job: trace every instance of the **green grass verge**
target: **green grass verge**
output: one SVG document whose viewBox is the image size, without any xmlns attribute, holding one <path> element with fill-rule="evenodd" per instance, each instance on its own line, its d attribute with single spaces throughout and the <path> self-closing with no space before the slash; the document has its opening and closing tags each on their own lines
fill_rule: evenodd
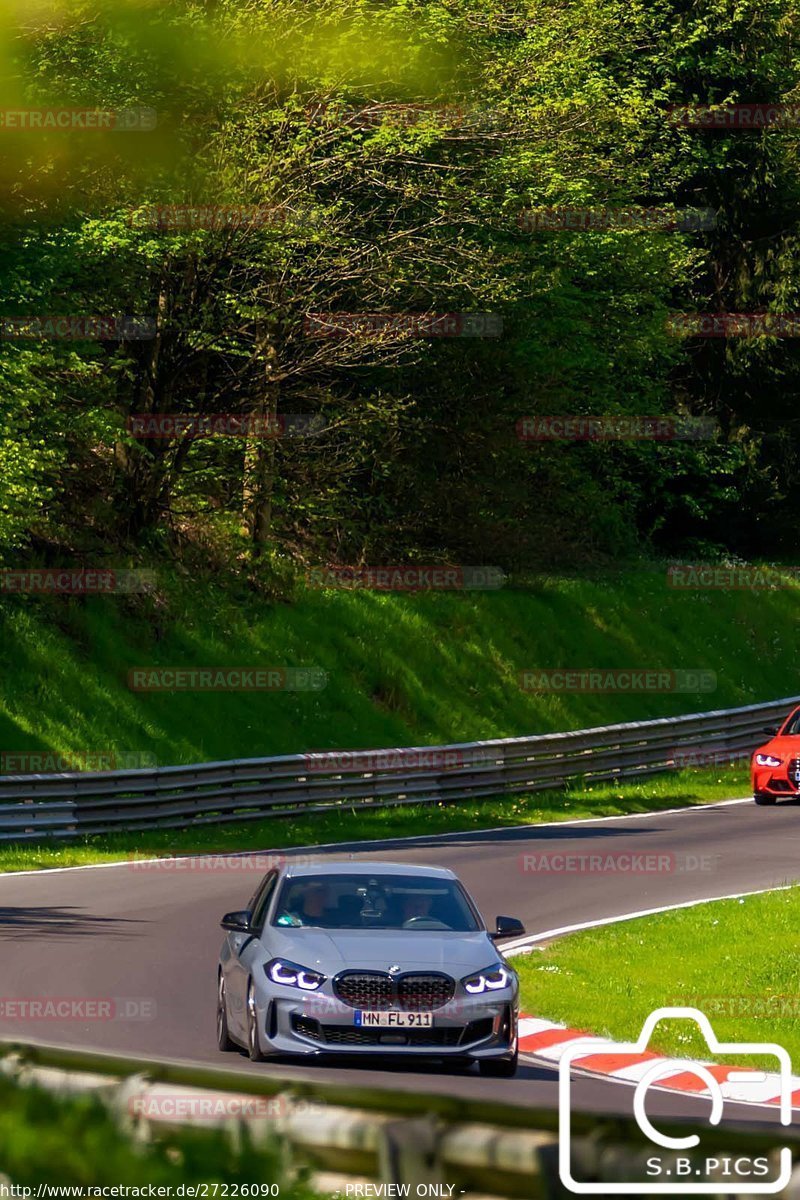
<svg viewBox="0 0 800 1200">
<path fill-rule="evenodd" d="M 189 579 L 161 570 L 156 596 L 82 599 L 4 596 L 0 601 L 0 771 L 5 756 L 50 750 L 79 758 L 108 752 L 145 754 L 162 765 L 303 751 L 430 744 L 545 732 L 632 719 L 645 719 L 769 699 L 800 688 L 787 672 L 800 594 L 797 585 L 762 594 L 681 592 L 668 588 L 663 565 L 594 578 L 538 579 L 495 592 L 392 594 L 338 591 L 314 592 L 286 582 L 282 599 L 267 599 L 231 576 Z M 136 853 L 263 849 L 324 842 L 464 830 L 687 804 L 746 792 L 740 772 L 687 772 L 654 781 L 450 807 L 357 812 L 73 842 L 66 846 L 0 848 L 0 869 L 98 862 Z M 319 666 L 329 673 L 328 687 L 319 692 L 141 694 L 127 689 L 128 669 L 144 666 Z M 592 666 L 714 670 L 718 690 L 704 694 L 530 694 L 519 689 L 519 673 L 527 668 Z"/>
<path fill-rule="evenodd" d="M 747 794 L 748 780 L 740 767 L 721 770 L 688 770 L 657 775 L 641 781 L 575 787 L 563 792 L 551 791 L 468 804 L 413 806 L 367 812 L 349 809 L 307 817 L 272 819 L 190 829 L 90 838 L 61 845 L 54 843 L 0 846 L 0 872 L 57 866 L 74 866 L 123 859 L 131 855 L 160 855 L 253 850 L 258 851 L 341 842 L 425 835 L 641 812 L 698 804 Z"/>
<path fill-rule="evenodd" d="M 222 1131 L 190 1129 L 160 1133 L 153 1142 L 134 1141 L 118 1127 L 96 1097 L 66 1098 L 32 1087 L 17 1087 L 0 1078 L 0 1182 L 7 1178 L 18 1187 L 35 1187 L 40 1184 L 87 1186 L 122 1185 L 133 1187 L 164 1186 L 176 1194 L 178 1185 L 229 1185 L 233 1195 L 233 1185 L 277 1184 L 285 1200 L 310 1200 L 314 1193 L 301 1176 L 286 1169 L 278 1137 L 255 1148 L 244 1133 L 236 1142 Z"/>
<path fill-rule="evenodd" d="M 538 952 L 514 959 L 521 977 L 523 1010 L 620 1041 L 636 1040 L 646 1017 L 658 1007 L 669 1005 L 695 1006 L 707 1014 L 718 1040 L 736 1042 L 777 1042 L 790 1052 L 796 1071 L 800 1066 L 800 961 L 795 951 L 800 917 L 800 885 L 789 890 L 706 904 L 571 935 Z M 658 1024 L 651 1047 L 671 1055 L 706 1058 L 708 1052 L 695 1024 L 673 1019 Z M 760 1060 L 767 1069 L 776 1070 L 774 1057 Z M 728 1061 L 747 1063 L 734 1054 Z"/>
<path fill-rule="evenodd" d="M 0 601 L 0 755 L 49 749 L 72 755 L 113 751 L 147 753 L 161 765 L 316 750 L 440 743 L 554 731 L 746 704 L 800 691 L 792 663 L 800 604 L 798 583 L 770 592 L 681 592 L 667 586 L 665 565 L 594 578 L 536 579 L 491 592 L 392 594 L 308 590 L 286 583 L 284 600 L 264 598 L 236 578 L 177 575 L 161 568 L 156 596 L 69 598 L 4 595 Z M 318 666 L 329 673 L 324 691 L 256 693 L 132 693 L 126 685 L 129 668 L 149 666 Z M 564 668 L 701 668 L 717 672 L 717 690 L 700 694 L 534 694 L 521 690 L 518 680 L 523 669 Z"/>
</svg>

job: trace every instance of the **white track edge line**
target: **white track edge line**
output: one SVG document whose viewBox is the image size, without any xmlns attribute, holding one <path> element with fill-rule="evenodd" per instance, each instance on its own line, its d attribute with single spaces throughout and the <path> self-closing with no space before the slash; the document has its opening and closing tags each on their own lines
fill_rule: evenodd
<svg viewBox="0 0 800 1200">
<path fill-rule="evenodd" d="M 636 1081 L 620 1076 L 573 1067 L 570 1073 L 576 1077 L 636 1087 Z M 657 1083 L 648 1088 L 664 1095 L 674 1097 L 689 1097 L 701 1101 L 711 1101 L 711 1097 L 702 1093 L 688 1092 L 675 1088 L 667 1088 Z M 764 1101 L 749 1101 L 737 1099 L 726 1099 L 724 1104 L 750 1108 L 765 1109 L 778 1112 L 780 1106 Z M 528 1064 L 543 1068 L 550 1068 L 558 1077 L 559 1067 L 557 1062 L 553 1063 L 537 1057 L 533 1054 L 520 1051 L 520 1059 Z"/>
<path fill-rule="evenodd" d="M 752 803 L 750 796 L 670 809 L 663 809 L 639 813 L 619 814 L 603 817 L 576 818 L 563 821 L 552 821 L 511 826 L 490 827 L 486 829 L 368 840 L 361 842 L 347 841 L 277 848 L 266 850 L 195 852 L 172 857 L 168 855 L 146 859 L 127 859 L 104 863 L 77 864 L 72 866 L 37 868 L 0 872 L 0 878 L 51 874 L 131 866 L 133 861 L 140 865 L 167 860 L 177 862 L 199 857 L 215 858 L 276 855 L 318 851 L 353 846 L 376 849 L 400 843 L 412 845 L 421 842 L 442 841 L 485 834 L 517 832 L 555 827 L 568 827 L 578 825 L 606 823 L 623 820 L 642 820 L 673 815 L 681 815 L 721 807 Z"/>
<path fill-rule="evenodd" d="M 711 903 L 738 899 L 780 891 L 790 890 L 799 885 L 795 882 L 714 897 L 709 897 L 646 909 L 610 917 L 596 919 L 557 928 L 517 940 L 504 948 L 504 955 L 511 958 L 536 947 L 536 943 L 584 930 L 606 926 L 631 920 Z"/>
</svg>

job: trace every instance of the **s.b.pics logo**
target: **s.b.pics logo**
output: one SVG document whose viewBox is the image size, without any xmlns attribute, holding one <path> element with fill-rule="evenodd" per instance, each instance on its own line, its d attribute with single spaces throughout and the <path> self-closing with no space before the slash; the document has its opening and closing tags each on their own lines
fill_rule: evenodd
<svg viewBox="0 0 800 1200">
<path fill-rule="evenodd" d="M 792 1172 L 791 1150 L 784 1146 L 773 1152 L 748 1153 L 746 1143 L 725 1154 L 714 1143 L 714 1130 L 723 1117 L 726 1102 L 774 1104 L 783 1126 L 791 1124 L 791 1061 L 785 1048 L 773 1043 L 719 1043 L 707 1017 L 697 1009 L 688 1007 L 663 1007 L 652 1013 L 645 1022 L 637 1042 L 621 1044 L 593 1037 L 573 1042 L 559 1059 L 559 1173 L 563 1186 L 578 1195 L 749 1195 L 777 1193 L 787 1186 Z M 637 1148 L 630 1161 L 643 1162 L 640 1179 L 625 1181 L 591 1179 L 591 1173 L 580 1169 L 580 1154 L 574 1154 L 571 1111 L 571 1073 L 591 1056 L 595 1068 L 604 1055 L 613 1057 L 618 1067 L 621 1056 L 638 1057 L 636 1086 L 632 1093 L 632 1114 L 649 1144 L 643 1156 Z M 701 1129 L 702 1118 L 695 1124 L 700 1132 L 679 1136 L 661 1131 L 647 1113 L 647 1094 L 654 1085 L 683 1089 L 710 1100 L 709 1130 Z M 712 1054 L 736 1057 L 737 1067 L 719 1067 L 715 1064 L 646 1056 L 652 1032 L 660 1020 L 679 1018 L 692 1020 L 699 1027 Z M 773 1057 L 777 1070 L 746 1069 L 747 1056 Z"/>
</svg>

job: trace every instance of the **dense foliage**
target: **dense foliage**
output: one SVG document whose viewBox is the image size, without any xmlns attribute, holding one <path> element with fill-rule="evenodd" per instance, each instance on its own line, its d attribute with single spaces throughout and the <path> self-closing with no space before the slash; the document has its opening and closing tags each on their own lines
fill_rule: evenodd
<svg viewBox="0 0 800 1200">
<path fill-rule="evenodd" d="M 210 1128 L 159 1128 L 155 1122 L 149 1133 L 137 1116 L 118 1120 L 94 1097 L 66 1098 L 34 1087 L 17 1087 L 5 1078 L 0 1083 L 0 1184 L 7 1188 L 10 1181 L 18 1188 L 42 1185 L 88 1187 L 118 1186 L 175 1189 L 181 1184 L 205 1187 L 209 1196 L 229 1185 L 229 1190 L 265 1189 L 270 1183 L 291 1200 L 312 1200 L 315 1194 L 304 1178 L 308 1173 L 290 1170 L 278 1135 L 263 1139 L 256 1147 L 247 1132 Z"/>
<path fill-rule="evenodd" d="M 792 554 L 800 444 L 795 415 L 800 368 L 797 338 L 679 338 L 667 332 L 670 312 L 800 312 L 797 248 L 800 193 L 796 128 L 683 128 L 668 117 L 671 105 L 792 102 L 798 92 L 795 0 L 578 0 L 323 0 L 173 0 L 169 3 L 46 0 L 3 7 L 1 77 L 7 110 L 86 108 L 139 114 L 139 130 L 6 130 L 0 143 L 0 316 L 124 316 L 142 319 L 111 340 L 20 337 L 9 323 L 0 342 L 0 554 L 10 563 L 25 554 L 62 561 L 121 552 L 143 558 L 195 555 L 215 564 L 456 559 L 521 569 L 661 553 Z M 714 433 L 699 440 L 523 441 L 516 431 L 522 417 L 562 415 L 679 415 L 705 418 Z M 543 207 L 708 211 L 711 228 L 531 229 L 522 213 Z M 398 321 L 329 333 L 312 314 L 493 313 L 502 323 L 502 336 L 417 337 Z M 287 436 L 140 436 L 129 421 L 140 414 L 246 414 Z M 314 417 L 313 432 L 288 436 L 293 423 Z"/>
</svg>

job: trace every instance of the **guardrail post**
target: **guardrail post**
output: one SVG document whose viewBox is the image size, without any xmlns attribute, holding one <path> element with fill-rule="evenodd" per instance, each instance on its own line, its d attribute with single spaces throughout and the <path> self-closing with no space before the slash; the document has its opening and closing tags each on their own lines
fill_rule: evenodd
<svg viewBox="0 0 800 1200">
<path fill-rule="evenodd" d="M 437 1121 L 431 1117 L 427 1118 L 384 1122 L 381 1128 L 378 1149 L 379 1178 L 381 1182 L 409 1185 L 409 1200 L 416 1195 L 416 1185 L 444 1184 L 444 1173 L 439 1153 L 441 1130 Z"/>
</svg>

